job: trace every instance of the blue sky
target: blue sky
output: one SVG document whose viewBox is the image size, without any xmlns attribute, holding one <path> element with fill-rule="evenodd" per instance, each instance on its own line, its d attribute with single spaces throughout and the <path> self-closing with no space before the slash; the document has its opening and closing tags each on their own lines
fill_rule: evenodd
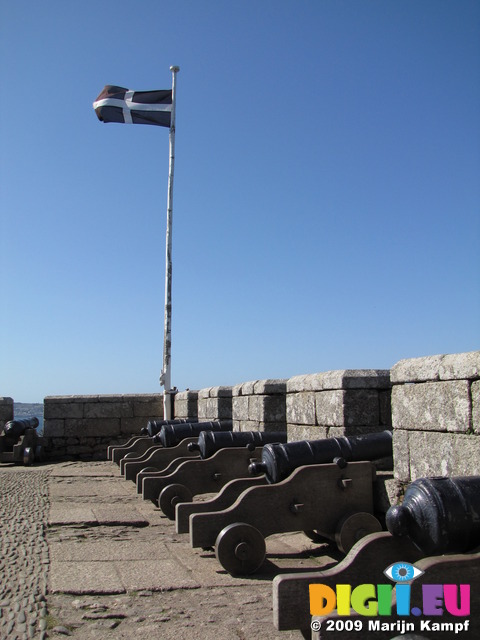
<svg viewBox="0 0 480 640">
<path fill-rule="evenodd" d="M 471 0 L 192 0 L 127 2 L 116 0 L 0 2 L 0 55 L 3 98 L 0 102 L 0 354 L 0 394 L 28 403 L 56 394 L 143 393 L 159 391 L 163 344 L 164 266 L 169 130 L 159 127 L 101 124 L 91 105 L 105 84 L 117 84 L 134 90 L 167 89 L 171 86 L 170 64 L 179 65 L 174 200 L 173 263 L 172 383 L 182 390 L 345 368 L 389 368 L 401 358 L 479 350 L 480 306 L 480 3 Z"/>
</svg>

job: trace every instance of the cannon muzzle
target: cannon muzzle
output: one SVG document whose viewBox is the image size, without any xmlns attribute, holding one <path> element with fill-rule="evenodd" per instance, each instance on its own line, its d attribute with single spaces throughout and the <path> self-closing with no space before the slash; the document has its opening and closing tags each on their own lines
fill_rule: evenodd
<svg viewBox="0 0 480 640">
<path fill-rule="evenodd" d="M 427 555 L 436 555 L 451 552 L 461 553 L 471 550 L 480 545 L 480 476 L 419 478 L 407 487 L 402 505 L 390 507 L 386 515 L 387 529 L 395 536 L 407 536 Z"/>
</svg>

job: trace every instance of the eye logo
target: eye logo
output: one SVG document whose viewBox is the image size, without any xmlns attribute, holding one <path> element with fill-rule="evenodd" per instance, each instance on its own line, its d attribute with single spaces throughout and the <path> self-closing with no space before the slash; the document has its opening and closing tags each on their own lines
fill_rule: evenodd
<svg viewBox="0 0 480 640">
<path fill-rule="evenodd" d="M 385 569 L 384 574 L 391 580 L 398 583 L 403 583 L 411 581 L 423 575 L 424 571 L 418 569 L 410 563 L 404 562 L 396 562 Z"/>
</svg>

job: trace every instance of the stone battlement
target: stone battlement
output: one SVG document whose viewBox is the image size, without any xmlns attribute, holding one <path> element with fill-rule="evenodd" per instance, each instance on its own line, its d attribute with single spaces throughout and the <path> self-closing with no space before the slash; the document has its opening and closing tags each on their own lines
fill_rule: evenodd
<svg viewBox="0 0 480 640">
<path fill-rule="evenodd" d="M 397 483 L 405 484 L 419 477 L 437 475 L 480 475 L 480 350 L 467 353 L 440 355 L 403 360 L 395 364 L 391 370 L 337 370 L 296 376 L 282 380 L 254 380 L 230 387 L 220 386 L 192 391 L 183 391 L 175 394 L 174 417 L 202 420 L 233 420 L 234 430 L 286 430 L 289 441 L 373 432 L 389 428 L 393 429 L 394 476 Z M 107 445 L 125 442 L 130 436 L 137 435 L 150 419 L 163 419 L 163 394 L 63 396 L 45 398 L 44 407 L 46 449 L 51 458 L 105 459 Z M 0 398 L 0 425 L 13 417 L 13 402 L 11 398 Z"/>
</svg>

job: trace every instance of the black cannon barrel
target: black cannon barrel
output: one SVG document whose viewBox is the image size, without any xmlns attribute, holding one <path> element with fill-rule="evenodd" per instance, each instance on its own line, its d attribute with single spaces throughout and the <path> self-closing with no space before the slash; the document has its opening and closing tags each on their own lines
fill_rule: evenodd
<svg viewBox="0 0 480 640">
<path fill-rule="evenodd" d="M 231 431 L 233 428 L 233 422 L 229 420 L 227 421 L 212 421 L 172 425 L 164 425 L 154 439 L 155 441 L 160 443 L 165 447 L 171 447 L 175 446 L 185 439 L 191 437 L 198 437 L 200 432 L 208 430 L 215 431 Z"/>
<path fill-rule="evenodd" d="M 7 422 L 4 426 L 4 433 L 7 438 L 12 439 L 17 439 L 21 436 L 25 434 L 26 429 L 35 429 L 39 424 L 39 420 L 35 417 L 31 417 L 33 418 L 28 418 L 12 420 Z"/>
<path fill-rule="evenodd" d="M 165 420 L 152 420 L 148 421 L 147 426 L 141 429 L 141 435 L 148 435 L 152 437 L 159 433 L 162 427 L 166 425 L 172 425 L 190 423 L 194 423 L 198 421 L 195 419 L 175 419 Z"/>
<path fill-rule="evenodd" d="M 437 555 L 449 552 L 464 553 L 480 545 L 480 476 L 466 476 L 464 477 L 438 477 L 417 479 L 407 487 L 402 505 L 390 507 L 386 515 L 387 528 L 394 536 L 408 536 L 424 553 Z"/>
<path fill-rule="evenodd" d="M 199 435 L 197 442 L 189 443 L 188 448 L 191 451 L 199 451 L 202 459 L 209 458 L 220 449 L 228 447 L 244 447 L 250 445 L 254 447 L 258 446 L 262 446 L 267 443 L 287 443 L 287 436 L 286 432 L 262 432 L 256 431 L 238 432 L 226 431 L 222 432 L 206 431 L 202 431 Z"/>
<path fill-rule="evenodd" d="M 392 432 L 387 430 L 382 432 L 348 437 L 335 437 L 318 440 L 308 440 L 292 442 L 285 444 L 266 444 L 262 450 L 262 461 L 249 464 L 249 472 L 253 475 L 265 473 L 268 482 L 272 484 L 279 482 L 287 477 L 297 468 L 304 465 L 331 463 L 336 458 L 342 458 L 348 461 L 357 461 L 374 460 L 392 455 Z"/>
</svg>

